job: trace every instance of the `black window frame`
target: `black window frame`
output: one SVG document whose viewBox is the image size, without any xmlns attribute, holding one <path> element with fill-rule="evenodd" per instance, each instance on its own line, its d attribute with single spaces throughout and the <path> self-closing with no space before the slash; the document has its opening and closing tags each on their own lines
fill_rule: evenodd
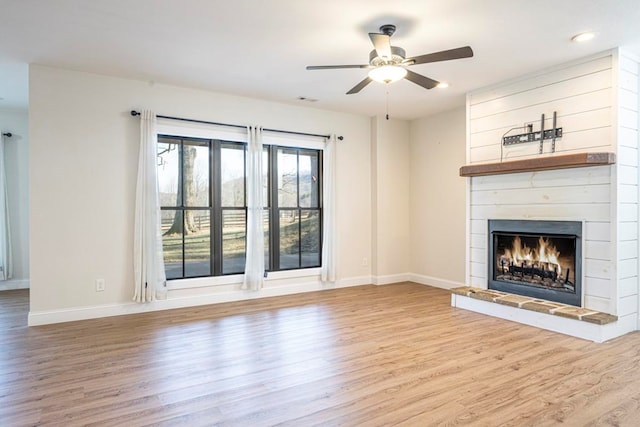
<svg viewBox="0 0 640 427">
<path fill-rule="evenodd" d="M 323 150 L 298 147 L 270 145 L 269 166 L 269 187 L 270 201 L 269 205 L 270 235 L 269 247 L 270 261 L 270 266 L 274 269 L 268 271 L 286 271 L 321 267 L 322 261 L 322 246 L 323 224 L 322 218 L 323 194 L 323 178 L 322 174 L 323 168 Z M 277 183 L 277 149 L 295 151 L 297 156 L 297 177 L 296 184 L 297 188 L 296 203 L 295 207 L 288 206 L 284 207 L 279 206 L 278 200 Z M 281 211 L 295 211 L 299 219 L 298 223 L 299 227 L 298 232 L 298 267 L 282 268 L 280 248 L 281 237 L 280 232 L 275 233 L 274 230 L 280 231 L 281 227 L 280 218 Z M 316 208 L 300 206 L 300 175 L 299 160 L 301 152 L 312 152 L 317 154 L 318 161 L 317 172 L 317 191 L 318 199 Z M 308 212 L 317 212 L 319 220 L 318 243 L 318 261 L 317 265 L 309 266 L 303 266 L 302 259 L 303 254 L 302 247 L 302 222 L 301 220 L 303 211 Z"/>
<path fill-rule="evenodd" d="M 268 213 L 268 260 L 265 260 L 265 271 L 269 272 L 311 269 L 320 267 L 322 263 L 323 207 L 323 149 L 265 144 L 263 150 L 267 152 L 268 165 L 267 182 L 267 199 L 262 210 Z M 168 277 L 167 280 L 178 280 L 207 277 L 220 277 L 240 274 L 244 274 L 244 268 L 240 271 L 224 272 L 223 229 L 224 211 L 240 210 L 244 213 L 245 227 L 244 241 L 246 258 L 246 223 L 247 219 L 246 168 L 247 143 L 209 138 L 199 138 L 160 134 L 157 138 L 180 141 L 179 152 L 179 184 L 183 188 L 179 192 L 183 197 L 179 206 L 161 206 L 161 211 L 173 210 L 183 212 L 182 218 L 184 222 L 184 210 L 209 210 L 210 226 L 210 274 L 186 276 L 185 243 L 185 234 L 183 229 L 182 238 L 182 275 L 178 277 Z M 317 156 L 317 207 L 300 207 L 300 167 L 297 168 L 296 184 L 297 188 L 296 207 L 280 207 L 278 203 L 278 185 L 277 181 L 278 163 L 277 153 L 279 149 L 295 152 L 298 166 L 301 153 L 312 153 Z M 208 207 L 198 206 L 185 206 L 183 174 L 183 147 L 191 141 L 206 142 L 209 148 L 209 203 Z M 244 163 L 244 206 L 222 206 L 222 175 L 221 171 L 222 147 L 242 147 Z M 294 211 L 298 218 L 298 259 L 297 266 L 282 268 L 280 249 L 280 215 L 281 211 Z M 316 212 L 319 224 L 317 234 L 318 262 L 311 265 L 304 265 L 302 245 L 303 236 L 302 223 L 302 214 Z"/>
</svg>

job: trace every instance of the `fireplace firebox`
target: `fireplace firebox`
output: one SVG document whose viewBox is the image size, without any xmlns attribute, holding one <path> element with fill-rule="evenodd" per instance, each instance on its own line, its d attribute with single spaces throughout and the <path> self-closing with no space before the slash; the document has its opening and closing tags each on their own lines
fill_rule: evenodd
<svg viewBox="0 0 640 427">
<path fill-rule="evenodd" d="M 582 305 L 581 263 L 582 257 L 582 223 L 575 221 L 494 220 L 489 220 L 489 233 L 488 256 L 489 260 L 488 287 L 491 289 L 578 306 Z"/>
</svg>

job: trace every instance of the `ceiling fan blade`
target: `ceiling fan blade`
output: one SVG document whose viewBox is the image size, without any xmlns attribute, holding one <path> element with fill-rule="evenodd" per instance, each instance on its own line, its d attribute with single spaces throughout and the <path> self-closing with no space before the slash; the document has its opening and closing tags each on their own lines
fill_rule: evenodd
<svg viewBox="0 0 640 427">
<path fill-rule="evenodd" d="M 386 59 L 391 59 L 391 53 L 390 36 L 385 34 L 375 33 L 369 33 L 369 36 L 377 53 L 378 57 Z"/>
<path fill-rule="evenodd" d="M 413 63 L 411 65 L 417 64 L 430 63 L 451 60 L 472 57 L 473 55 L 473 50 L 469 46 L 448 50 L 407 58 L 405 62 Z"/>
<path fill-rule="evenodd" d="M 431 89 L 437 86 L 439 82 L 419 74 L 413 72 L 407 69 L 407 74 L 404 78 L 414 83 L 427 89 Z"/>
<path fill-rule="evenodd" d="M 348 69 L 359 68 L 357 69 L 364 68 L 370 68 L 371 66 L 367 64 L 368 65 L 336 65 L 314 66 L 307 66 L 306 69 L 309 70 L 315 70 L 336 69 Z"/>
<path fill-rule="evenodd" d="M 373 80 L 367 76 L 365 79 L 360 82 L 345 94 L 355 94 L 359 92 L 365 87 Z"/>
</svg>

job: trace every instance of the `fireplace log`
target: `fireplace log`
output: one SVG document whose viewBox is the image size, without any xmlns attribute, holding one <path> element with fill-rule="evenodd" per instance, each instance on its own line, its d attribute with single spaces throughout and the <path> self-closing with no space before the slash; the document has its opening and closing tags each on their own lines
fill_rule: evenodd
<svg viewBox="0 0 640 427">
<path fill-rule="evenodd" d="M 521 266 L 513 265 L 513 264 L 509 266 L 509 273 L 514 276 L 520 276 L 524 280 L 526 276 L 530 276 L 532 282 L 535 276 L 541 277 L 539 278 L 544 279 L 549 279 L 554 282 L 558 280 L 558 276 L 557 271 L 550 271 L 546 269 L 532 266 L 527 266 L 524 261 Z"/>
</svg>

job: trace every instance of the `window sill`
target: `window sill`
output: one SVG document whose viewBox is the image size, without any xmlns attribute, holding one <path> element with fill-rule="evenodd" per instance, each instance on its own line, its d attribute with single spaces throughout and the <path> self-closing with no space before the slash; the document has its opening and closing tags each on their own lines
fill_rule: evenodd
<svg viewBox="0 0 640 427">
<path fill-rule="evenodd" d="M 168 281 L 167 286 L 168 290 L 178 290 L 196 288 L 218 286 L 242 284 L 244 274 L 237 274 L 235 275 L 181 279 Z M 271 281 L 291 279 L 305 277 L 319 276 L 321 273 L 321 267 L 309 268 L 294 270 L 269 272 L 264 284 L 267 284 Z"/>
</svg>

